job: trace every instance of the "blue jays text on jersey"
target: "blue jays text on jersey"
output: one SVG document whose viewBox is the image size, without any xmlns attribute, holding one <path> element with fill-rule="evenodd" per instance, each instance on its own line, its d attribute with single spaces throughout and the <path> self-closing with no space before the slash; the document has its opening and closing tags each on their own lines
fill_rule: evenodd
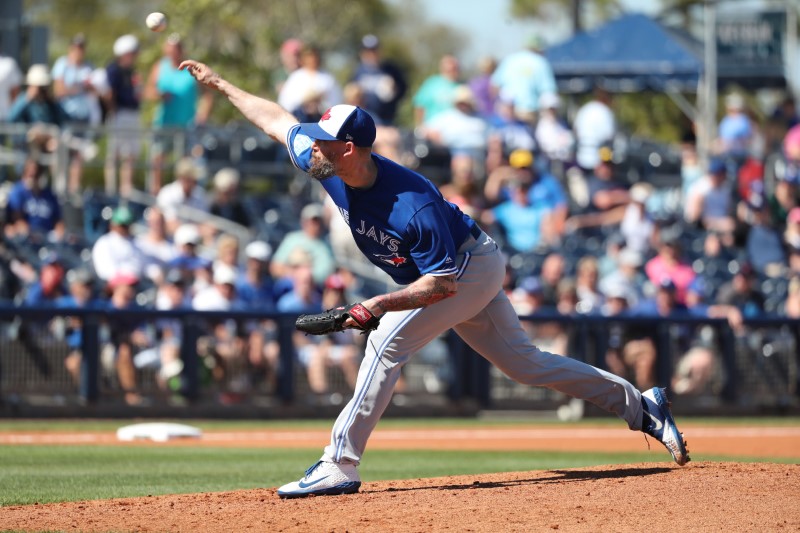
<svg viewBox="0 0 800 533">
<path fill-rule="evenodd" d="M 459 247 L 477 227 L 474 221 L 442 197 L 435 185 L 420 175 L 376 154 L 371 154 L 377 169 L 376 182 L 368 189 L 350 188 L 337 175 L 321 181 L 347 223 L 359 248 L 371 262 L 391 276 L 396 283 L 410 284 L 422 275 L 448 275 L 457 273 L 456 255 Z M 287 136 L 287 147 L 294 166 L 304 171 L 310 169 L 313 140 L 299 131 L 299 126 L 293 126 Z"/>
</svg>

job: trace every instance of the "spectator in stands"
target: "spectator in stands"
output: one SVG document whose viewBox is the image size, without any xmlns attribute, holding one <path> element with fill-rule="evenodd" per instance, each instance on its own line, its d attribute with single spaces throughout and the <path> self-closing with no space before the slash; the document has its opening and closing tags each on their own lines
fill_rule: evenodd
<svg viewBox="0 0 800 533">
<path fill-rule="evenodd" d="M 275 297 L 273 281 L 269 273 L 269 263 L 272 253 L 272 249 L 268 243 L 261 241 L 253 241 L 245 247 L 246 262 L 245 271 L 239 278 L 236 285 L 236 291 L 245 309 L 267 312 L 275 311 Z M 248 333 L 248 357 L 251 369 L 254 373 L 254 377 L 265 374 L 274 389 L 277 382 L 277 370 L 280 352 L 277 337 L 277 324 L 272 320 L 253 321 L 247 322 L 246 326 Z"/>
<path fill-rule="evenodd" d="M 800 249 L 800 207 L 795 207 L 789 211 L 786 220 L 786 227 L 783 236 L 784 245 L 789 249 Z"/>
<path fill-rule="evenodd" d="M 178 250 L 178 255 L 166 266 L 179 269 L 184 274 L 184 280 L 190 283 L 189 294 L 193 296 L 211 284 L 211 261 L 199 255 L 199 247 L 202 240 L 197 226 L 193 224 L 183 224 L 175 231 L 174 242 Z"/>
<path fill-rule="evenodd" d="M 475 174 L 475 159 L 469 155 L 461 153 L 452 155 L 450 165 L 451 172 L 449 182 L 440 186 L 440 193 L 450 202 L 455 204 L 465 213 L 474 219 L 480 219 L 482 211 L 486 206 L 485 198 Z"/>
<path fill-rule="evenodd" d="M 555 78 L 551 66 L 545 57 L 541 54 L 542 40 L 536 36 L 532 36 L 526 43 L 526 49 L 511 54 L 502 59 L 490 80 L 501 98 L 511 99 L 520 118 L 532 123 L 539 108 L 539 99 L 542 94 L 556 92 Z"/>
<path fill-rule="evenodd" d="M 174 33 L 169 35 L 164 44 L 162 58 L 151 67 L 144 93 L 146 98 L 157 103 L 153 124 L 157 128 L 181 128 L 190 136 L 195 126 L 205 124 L 210 114 L 213 103 L 212 93 L 199 85 L 187 70 L 178 70 L 178 65 L 185 59 L 183 45 L 180 34 Z M 169 132 L 166 137 L 162 136 L 153 146 L 152 175 L 151 191 L 155 194 L 161 189 L 163 166 L 167 154 L 172 148 L 173 135 Z M 194 139 L 187 138 L 190 148 L 194 145 Z"/>
<path fill-rule="evenodd" d="M 724 161 L 718 158 L 714 158 L 709 162 L 708 173 L 689 190 L 685 206 L 685 220 L 690 223 L 701 223 L 706 229 L 721 232 L 729 232 L 733 231 L 734 222 L 732 217 L 733 211 L 733 191 L 727 180 L 727 170 Z"/>
<path fill-rule="evenodd" d="M 726 96 L 725 101 L 726 114 L 720 122 L 718 130 L 718 137 L 716 143 L 716 152 L 725 158 L 729 157 L 742 162 L 748 153 L 753 135 L 753 127 L 751 121 L 746 112 L 744 97 L 739 93 L 731 93 Z"/>
<path fill-rule="evenodd" d="M 628 248 L 623 248 L 619 253 L 617 257 L 617 269 L 601 279 L 599 286 L 600 292 L 608 298 L 610 293 L 625 290 L 625 298 L 628 305 L 634 308 L 644 297 L 643 288 L 647 279 L 640 269 L 643 263 L 642 254 L 635 250 Z"/>
<path fill-rule="evenodd" d="M 556 300 L 556 308 L 559 313 L 563 315 L 574 315 L 577 311 L 578 298 L 575 281 L 570 278 L 564 278 L 559 281 L 557 285 Z"/>
<path fill-rule="evenodd" d="M 307 251 L 298 248 L 292 251 L 287 261 L 290 270 L 289 275 L 292 282 L 292 289 L 280 297 L 277 302 L 277 309 L 283 313 L 311 314 L 321 312 L 321 296 L 314 280 L 312 268 L 313 258 Z"/>
<path fill-rule="evenodd" d="M 702 180 L 704 174 L 697 151 L 697 148 L 693 138 L 683 140 L 681 144 L 681 198 L 684 203 L 684 207 L 689 196 L 689 192 L 694 188 L 695 184 Z"/>
<path fill-rule="evenodd" d="M 86 40 L 84 34 L 77 34 L 71 39 L 67 55 L 58 58 L 55 62 L 51 74 L 53 81 L 53 93 L 66 114 L 66 122 L 83 126 L 88 125 L 96 126 L 100 123 L 101 115 L 99 101 L 91 79 L 94 68 L 85 58 Z M 72 151 L 69 169 L 68 190 L 73 193 L 78 192 L 82 170 L 82 156 L 80 151 Z M 86 132 L 77 131 L 76 135 L 80 137 L 86 137 Z"/>
<path fill-rule="evenodd" d="M 156 204 L 162 211 L 166 220 L 168 234 L 173 234 L 179 225 L 194 219 L 181 214 L 181 209 L 190 208 L 200 214 L 209 212 L 210 206 L 205 190 L 197 183 L 200 178 L 200 170 L 196 163 L 190 158 L 186 157 L 179 160 L 175 166 L 175 181 L 163 187 L 156 198 Z"/>
<path fill-rule="evenodd" d="M 539 117 L 536 124 L 535 133 L 535 139 L 539 150 L 547 159 L 564 163 L 571 161 L 573 148 L 575 143 L 574 135 L 564 120 L 559 116 L 560 98 L 556 93 L 543 93 L 539 99 Z"/>
<path fill-rule="evenodd" d="M 510 294 L 510 302 L 519 316 L 526 316 L 544 313 L 548 314 L 556 312 L 555 306 L 543 306 L 542 284 L 537 277 L 529 276 L 521 280 L 519 284 Z M 530 338 L 535 341 L 540 349 L 554 353 L 566 353 L 569 339 L 563 327 L 557 322 L 534 322 L 525 320 L 520 323 Z"/>
<path fill-rule="evenodd" d="M 597 258 L 590 256 L 585 256 L 580 259 L 577 265 L 576 282 L 576 290 L 578 298 L 577 311 L 582 314 L 595 314 L 599 313 L 604 302 L 604 298 L 599 289 L 598 284 L 599 279 L 597 263 Z"/>
<path fill-rule="evenodd" d="M 565 261 L 563 256 L 557 252 L 552 252 L 546 256 L 542 264 L 541 271 L 539 278 L 542 288 L 543 305 L 550 307 L 555 307 L 558 301 L 558 286 L 565 276 Z"/>
<path fill-rule="evenodd" d="M 508 191 L 508 199 L 491 209 L 484 212 L 483 222 L 488 225 L 496 224 L 502 233 L 507 247 L 516 252 L 529 252 L 535 249 L 540 243 L 542 235 L 542 223 L 545 216 L 548 212 L 544 207 L 533 204 L 529 193 L 533 183 L 533 173 L 531 169 L 524 169 L 508 167 L 509 171 L 501 174 L 498 168 L 487 181 L 487 189 L 491 187 L 498 190 L 502 187 Z"/>
<path fill-rule="evenodd" d="M 105 164 L 105 185 L 107 193 L 112 194 L 116 189 L 117 163 L 119 161 L 119 192 L 126 198 L 133 186 L 134 164 L 141 150 L 140 115 L 140 103 L 141 83 L 135 66 L 139 50 L 138 40 L 132 35 L 123 35 L 116 40 L 113 46 L 114 60 L 107 65 L 106 74 L 110 90 L 108 99 L 107 122 L 109 129 L 107 156 Z"/>
<path fill-rule="evenodd" d="M 311 261 L 314 281 L 321 285 L 329 275 L 333 273 L 335 267 L 332 250 L 323 237 L 325 228 L 323 220 L 324 214 L 324 207 L 319 204 L 313 203 L 305 206 L 301 211 L 300 220 L 301 229 L 287 234 L 276 251 L 270 267 L 273 277 L 277 279 L 289 275 L 291 271 L 289 259 L 295 250 L 302 250 L 311 257 Z M 355 231 L 375 231 L 375 228 L 355 228 Z"/>
<path fill-rule="evenodd" d="M 630 196 L 624 185 L 615 180 L 613 152 L 608 148 L 604 147 L 598 151 L 597 162 L 592 173 L 587 182 L 590 200 L 590 212 L 604 212 L 621 205 L 627 205 L 630 201 Z"/>
<path fill-rule="evenodd" d="M 85 267 L 67 271 L 66 277 L 69 287 L 69 294 L 58 298 L 55 303 L 56 307 L 63 309 L 75 309 L 94 308 L 99 309 L 107 304 L 94 298 L 92 286 L 93 279 L 91 273 Z M 82 320 L 78 317 L 64 317 L 64 337 L 69 351 L 64 361 L 65 367 L 76 384 L 80 382 L 80 368 L 82 357 Z"/>
<path fill-rule="evenodd" d="M 399 103 L 407 91 L 407 84 L 402 70 L 391 61 L 382 60 L 379 39 L 374 35 L 363 36 L 359 55 L 360 61 L 351 80 L 359 85 L 364 93 L 364 102 L 362 107 L 367 110 L 378 124 L 390 125 L 394 123 Z"/>
<path fill-rule="evenodd" d="M 768 205 L 763 193 L 763 182 L 755 182 L 752 184 L 756 190 L 750 196 L 749 201 L 742 201 L 737 207 L 737 215 L 741 221 L 748 225 L 747 237 L 745 247 L 749 261 L 758 273 L 773 277 L 782 275 L 786 263 L 781 234 L 774 226 Z"/>
<path fill-rule="evenodd" d="M 166 270 L 168 264 L 178 256 L 178 250 L 174 243 L 167 237 L 165 219 L 159 207 L 150 207 L 145 212 L 144 217 L 147 227 L 146 232 L 137 235 L 134 240 L 135 245 L 145 256 L 147 277 L 154 279 L 162 272 Z"/>
<path fill-rule="evenodd" d="M 503 165 L 515 150 L 524 150 L 533 152 L 536 147 L 535 135 L 533 126 L 528 122 L 519 118 L 514 110 L 513 102 L 502 97 L 497 100 L 495 107 L 495 112 L 489 119 L 489 129 L 488 150 L 486 166 L 489 172 Z"/>
<path fill-rule="evenodd" d="M 646 208 L 646 203 L 652 192 L 652 186 L 644 182 L 633 184 L 630 190 L 630 202 L 624 209 L 620 227 L 620 231 L 624 237 L 626 246 L 642 254 L 648 253 L 652 245 L 656 227 L 653 218 Z"/>
<path fill-rule="evenodd" d="M 0 48 L 0 127 L 9 120 L 11 106 L 19 94 L 23 79 L 22 74 L 15 59 L 9 56 L 3 54 L 3 50 Z M 6 180 L 7 170 L 5 166 L 0 165 L 0 183 Z M 5 134 L 0 134 L 0 147 L 5 147 L 7 138 Z"/>
<path fill-rule="evenodd" d="M 576 139 L 576 162 L 586 173 L 596 168 L 601 161 L 601 147 L 610 145 L 616 133 L 616 121 L 611 107 L 611 95 L 604 89 L 596 86 L 592 99 L 579 108 L 573 123 L 573 129 Z"/>
<path fill-rule="evenodd" d="M 55 252 L 49 252 L 42 261 L 38 278 L 35 282 L 26 287 L 25 295 L 23 305 L 32 307 L 51 306 L 55 304 L 66 292 L 64 286 L 65 268 L 61 259 Z"/>
<path fill-rule="evenodd" d="M 482 116 L 487 119 L 493 115 L 495 111 L 495 103 L 497 99 L 497 92 L 492 88 L 491 77 L 497 67 L 497 62 L 492 56 L 483 56 L 478 61 L 478 74 L 469 80 L 468 84 L 474 95 L 476 100 L 478 113 Z"/>
<path fill-rule="evenodd" d="M 300 67 L 289 75 L 278 96 L 278 103 L 290 112 L 294 112 L 301 108 L 304 98 L 311 94 L 316 95 L 320 98 L 320 108 L 324 110 L 343 101 L 341 89 L 335 78 L 328 72 L 321 69 L 322 58 L 319 48 L 307 45 L 300 51 Z"/>
<path fill-rule="evenodd" d="M 96 241 L 92 249 L 92 261 L 95 272 L 99 279 L 108 282 L 116 277 L 121 271 L 136 277 L 137 281 L 142 276 L 146 262 L 145 256 L 137 246 L 131 235 L 130 227 L 134 221 L 134 215 L 126 205 L 115 208 L 110 221 L 110 229 Z"/>
<path fill-rule="evenodd" d="M 246 227 L 250 226 L 250 220 L 240 197 L 239 192 L 240 175 L 237 170 L 229 167 L 225 167 L 216 172 L 213 179 L 214 191 L 210 209 L 211 214 L 221 217 Z"/>
<path fill-rule="evenodd" d="M 645 266 L 645 271 L 651 283 L 656 286 L 661 285 L 665 280 L 669 280 L 675 289 L 675 301 L 680 304 L 684 304 L 687 290 L 696 275 L 692 268 L 681 259 L 681 250 L 677 235 L 670 232 L 662 232 L 657 256 L 648 261 Z"/>
<path fill-rule="evenodd" d="M 290 75 L 300 67 L 300 53 L 304 46 L 301 40 L 294 38 L 289 38 L 282 43 L 279 51 L 279 55 L 281 66 L 273 73 L 272 80 L 276 95 L 280 93 L 284 84 Z"/>
<path fill-rule="evenodd" d="M 625 246 L 625 237 L 620 233 L 615 231 L 605 238 L 605 251 L 604 255 L 598 257 L 598 271 L 601 278 L 602 278 L 617 270 L 618 264 L 618 255 Z"/>
<path fill-rule="evenodd" d="M 540 217 L 540 228 L 524 228 L 517 231 L 539 231 L 542 243 L 553 244 L 558 242 L 564 232 L 568 208 L 566 196 L 560 184 L 552 175 L 544 173 L 535 166 L 532 152 L 524 150 L 515 150 L 509 157 L 509 165 L 496 168 L 488 178 L 483 192 L 488 202 L 494 202 L 513 199 L 513 191 L 509 184 L 519 182 L 528 187 L 526 205 Z M 513 217 L 505 222 L 513 224 Z M 504 229 L 506 224 L 498 219 Z"/>
<path fill-rule="evenodd" d="M 234 268 L 224 264 L 216 264 L 213 269 L 213 285 L 207 287 L 196 294 L 192 300 L 192 308 L 199 311 L 225 311 L 239 309 L 243 307 L 242 302 L 237 298 L 236 291 L 236 284 L 238 275 Z"/>
<path fill-rule="evenodd" d="M 32 158 L 28 158 L 25 162 L 20 180 L 12 188 L 7 199 L 7 218 L 5 230 L 8 237 L 24 239 L 30 236 L 37 237 L 40 241 L 52 234 L 58 240 L 63 239 L 64 229 L 60 204 L 49 186 L 44 166 Z"/>
<path fill-rule="evenodd" d="M 757 281 L 756 276 L 756 272 L 750 264 L 745 263 L 740 266 L 739 271 L 734 275 L 733 279 L 720 287 L 717 297 L 717 304 L 733 306 L 739 309 L 744 317 L 749 318 L 757 316 L 763 313 L 764 309 L 764 297 L 756 287 Z"/>
<path fill-rule="evenodd" d="M 110 347 L 113 351 L 118 383 L 124 394 L 124 399 L 127 404 L 133 406 L 141 406 L 147 403 L 138 391 L 135 368 L 133 363 L 134 353 L 150 347 L 152 343 L 140 319 L 133 317 L 125 317 L 109 316 L 108 320 L 110 335 Z M 139 308 L 135 300 L 138 277 L 128 272 L 120 271 L 108 280 L 108 287 L 111 294 L 109 304 L 109 310 L 135 310 Z"/>
<path fill-rule="evenodd" d="M 795 273 L 794 277 L 792 277 L 789 283 L 787 296 L 782 314 L 788 318 L 796 319 L 800 318 L 800 277 Z"/>
<path fill-rule="evenodd" d="M 226 266 L 234 270 L 237 275 L 237 280 L 244 273 L 239 264 L 239 242 L 237 238 L 231 235 L 223 234 L 217 239 L 216 246 L 216 252 L 212 267 L 214 269 L 221 265 Z"/>
<path fill-rule="evenodd" d="M 459 153 L 468 153 L 478 160 L 484 160 L 486 151 L 488 131 L 488 124 L 476 111 L 476 102 L 474 96 L 468 86 L 460 85 L 453 91 L 453 107 L 442 111 L 424 123 L 423 128 L 425 137 L 434 143 L 448 148 L 452 154 Z"/>
<path fill-rule="evenodd" d="M 12 104 L 18 95 L 23 81 L 22 74 L 15 59 L 0 52 L 0 124 L 7 121 Z"/>
<path fill-rule="evenodd" d="M 413 102 L 415 117 L 415 125 L 420 126 L 431 120 L 438 114 L 453 107 L 455 90 L 460 84 L 461 73 L 458 59 L 451 55 L 446 55 L 441 58 L 439 65 L 439 73 L 428 77 L 422 84 L 413 98 Z"/>
<path fill-rule="evenodd" d="M 309 385 L 311 392 L 319 396 L 322 401 L 329 392 L 328 368 L 339 367 L 350 390 L 355 389 L 361 343 L 357 331 L 352 328 L 322 337 L 303 337 L 306 343 L 298 347 L 298 359 L 307 371 Z M 348 303 L 345 297 L 345 283 L 338 274 L 332 274 L 325 282 L 321 301 L 323 309 L 331 309 Z M 331 403 L 340 403 L 340 395 L 332 398 L 339 398 L 339 402 L 333 401 Z"/>
<path fill-rule="evenodd" d="M 26 76 L 26 91 L 18 95 L 9 113 L 9 122 L 33 125 L 38 124 L 61 128 L 65 123 L 67 118 L 63 109 L 52 95 L 50 90 L 51 80 L 48 67 L 43 64 L 34 64 L 29 69 Z M 44 134 L 43 151 L 52 151 L 57 141 L 48 129 Z M 29 131 L 28 140 L 32 136 Z"/>
<path fill-rule="evenodd" d="M 800 167 L 796 164 L 791 163 L 785 165 L 783 171 L 778 177 L 773 194 L 769 196 L 769 207 L 772 217 L 773 222 L 779 227 L 784 227 L 787 222 L 787 218 L 790 211 L 800 205 L 800 198 L 798 198 L 798 186 L 800 183 Z"/>
</svg>

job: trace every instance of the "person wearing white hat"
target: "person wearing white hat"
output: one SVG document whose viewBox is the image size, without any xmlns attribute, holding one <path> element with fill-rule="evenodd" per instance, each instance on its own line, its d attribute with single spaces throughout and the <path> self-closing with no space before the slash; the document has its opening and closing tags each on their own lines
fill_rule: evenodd
<svg viewBox="0 0 800 533">
<path fill-rule="evenodd" d="M 162 188 L 156 198 L 156 203 L 163 212 L 166 220 L 168 232 L 174 232 L 181 223 L 189 221 L 186 217 L 181 217 L 181 209 L 187 207 L 207 214 L 210 210 L 210 205 L 206 192 L 197 182 L 201 178 L 200 169 L 193 159 L 187 157 L 179 160 L 175 165 L 175 180 Z"/>
<path fill-rule="evenodd" d="M 25 81 L 27 86 L 26 91 L 19 94 L 13 104 L 9 114 L 9 122 L 31 124 L 41 123 L 61 127 L 66 121 L 67 117 L 62 107 L 52 95 L 50 87 L 52 80 L 47 65 L 41 64 L 33 64 L 28 70 Z"/>
<path fill-rule="evenodd" d="M 216 172 L 213 179 L 213 197 L 210 207 L 210 212 L 214 215 L 221 217 L 246 227 L 250 225 L 250 219 L 244 206 L 240 198 L 239 192 L 240 174 L 236 169 L 229 167 L 224 167 Z"/>
<path fill-rule="evenodd" d="M 132 187 L 133 167 L 141 149 L 139 129 L 140 125 L 140 95 L 141 89 L 135 65 L 140 45 L 134 35 L 123 35 L 116 40 L 113 46 L 114 60 L 107 65 L 105 71 L 109 92 L 107 96 L 107 122 L 111 131 L 105 167 L 106 193 L 112 193 L 116 191 L 117 161 L 119 161 L 119 187 L 121 195 L 126 196 Z"/>
<path fill-rule="evenodd" d="M 565 162 L 570 160 L 575 141 L 574 135 L 564 121 L 559 117 L 560 99 L 556 93 L 543 93 L 539 99 L 539 117 L 536 124 L 535 137 L 538 147 L 549 159 Z"/>
</svg>

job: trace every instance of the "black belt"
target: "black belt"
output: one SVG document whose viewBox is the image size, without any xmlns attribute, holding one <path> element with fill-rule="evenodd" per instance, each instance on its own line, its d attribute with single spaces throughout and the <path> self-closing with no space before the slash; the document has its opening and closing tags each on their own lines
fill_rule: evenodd
<svg viewBox="0 0 800 533">
<path fill-rule="evenodd" d="M 470 235 L 477 240 L 478 240 L 483 232 L 482 231 L 480 227 L 475 222 L 470 229 Z"/>
</svg>

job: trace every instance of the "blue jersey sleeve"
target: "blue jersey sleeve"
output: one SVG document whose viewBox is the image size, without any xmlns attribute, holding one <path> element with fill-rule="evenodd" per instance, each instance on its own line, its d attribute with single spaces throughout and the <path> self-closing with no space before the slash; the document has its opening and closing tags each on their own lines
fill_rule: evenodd
<svg viewBox="0 0 800 533">
<path fill-rule="evenodd" d="M 311 165 L 312 146 L 314 141 L 306 135 L 300 132 L 299 123 L 291 128 L 287 134 L 287 148 L 293 165 L 304 172 L 308 172 Z"/>
<path fill-rule="evenodd" d="M 414 214 L 409 223 L 409 231 L 413 243 L 410 249 L 410 254 L 420 273 L 437 276 L 448 275 L 457 273 L 458 269 L 455 259 L 457 250 L 448 224 L 440 209 L 434 204 L 428 204 Z"/>
</svg>

